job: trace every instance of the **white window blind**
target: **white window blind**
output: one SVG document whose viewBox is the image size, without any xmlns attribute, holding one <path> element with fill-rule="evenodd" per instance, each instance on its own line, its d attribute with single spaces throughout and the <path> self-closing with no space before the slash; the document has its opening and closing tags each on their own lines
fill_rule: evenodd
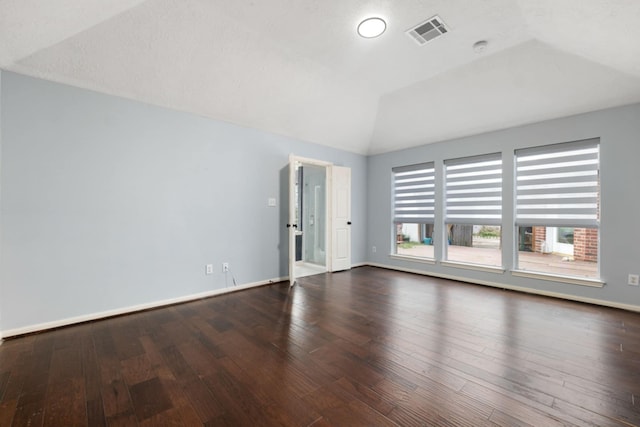
<svg viewBox="0 0 640 427">
<path fill-rule="evenodd" d="M 446 223 L 489 225 L 500 225 L 502 217 L 502 164 L 501 153 L 445 161 L 446 197 Z"/>
<path fill-rule="evenodd" d="M 599 138 L 582 141 L 516 150 L 516 224 L 524 225 L 590 227 L 597 227 L 599 220 L 598 210 L 599 204 Z"/>
<path fill-rule="evenodd" d="M 434 162 L 393 168 L 394 208 L 394 212 L 393 219 L 395 223 L 424 223 L 433 224 L 434 220 L 434 206 L 435 202 L 434 195 L 434 183 L 435 175 Z"/>
</svg>

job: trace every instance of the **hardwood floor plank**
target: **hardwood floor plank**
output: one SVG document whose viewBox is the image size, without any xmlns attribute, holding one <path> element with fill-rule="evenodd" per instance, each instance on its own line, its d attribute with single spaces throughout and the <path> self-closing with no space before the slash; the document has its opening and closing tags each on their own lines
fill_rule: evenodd
<svg viewBox="0 0 640 427">
<path fill-rule="evenodd" d="M 534 425 L 527 423 L 509 415 L 499 410 L 494 410 L 489 419 L 493 423 L 499 426 L 504 427 L 535 427 Z"/>
<path fill-rule="evenodd" d="M 331 374 L 336 379 L 347 376 L 354 379 L 360 383 L 368 386 L 372 386 L 382 379 L 384 376 L 367 363 L 363 363 L 355 357 L 339 348 L 329 345 L 318 349 L 310 355 L 312 360 L 323 369 Z"/>
<path fill-rule="evenodd" d="M 106 426 L 106 419 L 104 411 L 103 403 L 101 397 L 94 399 L 89 399 L 86 403 L 87 421 L 87 425 L 93 427 L 101 427 Z"/>
<path fill-rule="evenodd" d="M 51 384 L 47 395 L 46 404 L 44 411 L 44 426 L 57 426 L 61 425 L 76 426 L 88 426 L 87 407 L 86 402 L 85 383 L 83 378 L 80 376 L 72 379 Z"/>
<path fill-rule="evenodd" d="M 102 386 L 101 390 L 101 394 L 103 401 L 103 408 L 106 417 L 114 419 L 119 415 L 124 414 L 133 413 L 133 405 L 130 398 L 129 391 L 125 383 L 121 380 L 115 380 Z"/>
<path fill-rule="evenodd" d="M 192 379 L 197 377 L 193 369 L 187 362 L 177 347 L 173 346 L 162 348 L 161 354 L 165 364 L 172 372 L 176 379 L 180 379 L 181 381 L 186 383 Z"/>
<path fill-rule="evenodd" d="M 4 372 L 0 373 L 0 402 L 2 402 L 4 397 L 5 392 L 8 386 L 10 375 L 11 377 L 11 372 Z M 4 366 L 5 366 L 9 365 L 5 361 Z M 1 361 L 0 361 L 1 364 L 3 362 Z"/>
<path fill-rule="evenodd" d="M 30 363 L 31 357 L 24 356 L 26 357 L 16 361 L 11 365 L 3 365 L 13 367 L 8 378 L 5 390 L 3 395 L 2 402 L 15 401 L 17 402 L 21 394 L 25 380 L 29 372 L 27 370 Z"/>
<path fill-rule="evenodd" d="M 336 407 L 329 408 L 323 412 L 323 417 L 331 425 L 347 425 L 352 427 L 363 426 L 363 427 L 376 426 L 382 427 L 387 426 L 399 426 L 394 421 L 379 413 L 359 400 L 354 400 L 346 404 Z"/>
<path fill-rule="evenodd" d="M 107 425 L 110 427 L 133 427 L 138 426 L 138 423 L 136 417 L 133 413 L 128 412 L 121 414 L 112 416 L 107 418 Z"/>
<path fill-rule="evenodd" d="M 215 398 L 220 402 L 226 416 L 235 421 L 237 425 L 270 425 L 265 419 L 265 412 L 259 401 L 250 390 L 246 389 L 236 382 L 232 380 L 234 379 L 228 374 L 224 370 L 203 379 L 204 383 Z"/>
<path fill-rule="evenodd" d="M 138 424 L 141 427 L 179 427 L 192 425 L 193 426 L 197 426 L 201 424 L 197 417 L 188 421 L 184 419 L 179 409 L 177 408 L 173 408 L 152 416 L 143 421 Z M 187 422 L 191 422 L 193 424 L 187 424 Z"/>
<path fill-rule="evenodd" d="M 559 400 L 554 401 L 554 409 L 557 409 L 563 416 L 563 418 L 569 420 L 577 425 L 584 425 L 597 427 L 610 425 L 619 426 L 634 426 L 639 425 L 639 420 L 633 421 L 612 418 L 612 417 L 602 415 L 585 408 L 573 405 L 573 404 Z"/>
<path fill-rule="evenodd" d="M 229 358 L 226 357 L 220 360 L 220 364 L 224 369 L 224 371 L 233 377 L 234 381 L 240 384 L 247 389 L 251 390 L 256 398 L 262 406 L 266 406 L 271 405 L 274 401 L 271 384 L 268 378 L 254 374 L 250 367 L 241 368 L 239 364 Z"/>
<path fill-rule="evenodd" d="M 220 369 L 217 356 L 209 351 L 207 347 L 202 344 L 199 340 L 194 339 L 180 345 L 178 349 L 184 358 L 185 362 L 189 365 L 195 374 L 202 377 L 215 373 Z"/>
<path fill-rule="evenodd" d="M 142 421 L 159 414 L 172 408 L 172 404 L 162 384 L 158 378 L 154 378 L 141 382 L 129 387 L 129 392 L 133 405 L 136 416 L 138 421 Z"/>
<path fill-rule="evenodd" d="M 120 361 L 120 372 L 125 383 L 130 387 L 134 385 L 154 378 L 156 375 L 153 365 L 146 354 L 142 354 L 140 355 L 131 357 L 131 358 Z"/>
<path fill-rule="evenodd" d="M 359 383 L 356 381 L 346 377 L 342 377 L 334 383 L 356 398 L 360 400 L 383 415 L 387 415 L 395 408 L 392 404 L 383 398 L 380 394 L 368 387 Z"/>
<path fill-rule="evenodd" d="M 7 427 L 11 425 L 17 408 L 17 400 L 7 400 L 0 403 L 0 427 Z"/>
<path fill-rule="evenodd" d="M 315 408 L 316 411 L 321 412 L 326 411 L 327 409 L 339 407 L 355 399 L 354 397 L 345 392 L 341 393 L 338 390 L 338 393 L 334 392 L 335 387 L 328 386 L 324 386 L 304 396 L 303 400 L 311 407 Z"/>
<path fill-rule="evenodd" d="M 185 395 L 197 414 L 202 423 L 206 423 L 222 415 L 226 412 L 224 405 L 220 401 L 200 378 L 195 378 L 181 387 L 182 391 Z"/>
<path fill-rule="evenodd" d="M 98 363 L 98 359 L 93 339 L 88 337 L 81 342 L 82 372 L 85 384 L 85 390 L 87 401 L 96 401 L 101 400 L 100 391 L 100 368 Z"/>
<path fill-rule="evenodd" d="M 53 351 L 50 368 L 49 383 L 50 384 L 54 385 L 59 382 L 66 382 L 71 379 L 78 379 L 83 378 L 82 351 L 81 347 L 72 348 L 70 347 L 66 347 Z"/>
<path fill-rule="evenodd" d="M 469 382 L 461 389 L 461 394 L 490 406 L 504 411 L 513 417 L 523 422 L 535 425 L 542 425 L 551 427 L 555 426 L 559 427 L 563 425 L 562 421 L 558 419 L 510 397 L 508 392 L 503 394 L 477 384 Z"/>
<path fill-rule="evenodd" d="M 111 332 L 116 353 L 119 360 L 123 360 L 144 354 L 144 350 L 138 339 L 138 335 L 135 330 L 131 329 L 134 322 L 127 322 L 117 327 L 112 328 Z"/>
<path fill-rule="evenodd" d="M 44 405 L 38 402 L 32 402 L 24 404 L 18 404 L 12 420 L 12 426 L 33 426 L 37 427 L 43 425 L 44 409 Z"/>
</svg>

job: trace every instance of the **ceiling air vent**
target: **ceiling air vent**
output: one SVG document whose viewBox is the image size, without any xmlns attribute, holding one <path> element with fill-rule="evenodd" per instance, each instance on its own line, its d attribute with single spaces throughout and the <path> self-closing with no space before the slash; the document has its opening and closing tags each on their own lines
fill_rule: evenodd
<svg viewBox="0 0 640 427">
<path fill-rule="evenodd" d="M 432 17 L 407 31 L 406 33 L 420 45 L 423 45 L 435 39 L 448 32 L 448 29 L 440 17 L 436 15 L 437 16 Z"/>
</svg>

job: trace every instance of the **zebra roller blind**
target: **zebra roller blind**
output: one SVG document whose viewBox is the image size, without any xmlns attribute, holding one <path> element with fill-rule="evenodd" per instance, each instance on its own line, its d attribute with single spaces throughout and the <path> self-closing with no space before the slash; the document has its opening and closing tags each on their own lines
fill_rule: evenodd
<svg viewBox="0 0 640 427">
<path fill-rule="evenodd" d="M 393 177 L 394 199 L 394 208 L 393 219 L 395 223 L 424 223 L 433 224 L 434 220 L 434 207 L 435 203 L 434 194 L 434 183 L 435 175 L 434 162 L 392 168 Z"/>
<path fill-rule="evenodd" d="M 599 138 L 581 141 L 524 149 L 516 151 L 516 225 L 522 225 L 589 227 L 598 227 L 599 219 Z"/>
<path fill-rule="evenodd" d="M 500 225 L 502 217 L 502 161 L 500 153 L 445 161 L 446 197 L 446 223 L 489 225 Z"/>
</svg>

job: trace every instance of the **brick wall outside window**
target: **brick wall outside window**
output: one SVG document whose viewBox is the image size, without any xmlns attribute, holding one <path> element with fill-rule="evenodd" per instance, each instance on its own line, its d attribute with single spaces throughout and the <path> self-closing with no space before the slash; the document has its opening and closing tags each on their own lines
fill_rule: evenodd
<svg viewBox="0 0 640 427">
<path fill-rule="evenodd" d="M 574 228 L 574 260 L 584 261 L 597 262 L 598 245 L 598 234 L 596 229 Z"/>
<path fill-rule="evenodd" d="M 543 246 L 546 239 L 546 227 L 533 227 L 534 245 L 534 252 L 539 252 L 539 253 L 543 252 Z"/>
</svg>

